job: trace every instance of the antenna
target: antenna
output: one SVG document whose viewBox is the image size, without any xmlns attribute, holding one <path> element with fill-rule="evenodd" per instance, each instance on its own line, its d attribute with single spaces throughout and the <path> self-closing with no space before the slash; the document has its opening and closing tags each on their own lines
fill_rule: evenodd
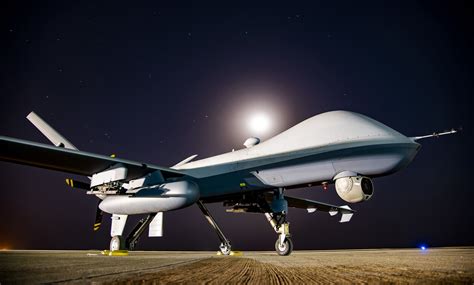
<svg viewBox="0 0 474 285">
<path fill-rule="evenodd" d="M 437 138 L 441 136 L 446 135 L 454 134 L 463 129 L 461 128 L 458 129 L 460 130 L 455 130 L 454 128 L 448 131 L 438 132 L 433 132 L 432 134 L 420 136 L 412 137 L 410 138 L 415 141 L 422 139 L 428 138 L 435 137 Z"/>
</svg>

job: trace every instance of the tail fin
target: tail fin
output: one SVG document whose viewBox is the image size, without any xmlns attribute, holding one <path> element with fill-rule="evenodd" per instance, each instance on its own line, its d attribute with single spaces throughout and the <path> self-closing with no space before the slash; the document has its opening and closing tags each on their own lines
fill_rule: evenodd
<svg viewBox="0 0 474 285">
<path fill-rule="evenodd" d="M 34 112 L 30 112 L 26 118 L 47 138 L 56 146 L 59 147 L 63 147 L 69 149 L 77 150 L 77 148 L 70 142 L 55 130 L 53 128 Z"/>
</svg>

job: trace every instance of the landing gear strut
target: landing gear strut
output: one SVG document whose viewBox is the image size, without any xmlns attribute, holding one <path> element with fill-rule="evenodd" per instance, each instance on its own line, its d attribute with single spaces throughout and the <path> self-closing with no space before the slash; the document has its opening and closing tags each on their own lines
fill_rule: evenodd
<svg viewBox="0 0 474 285">
<path fill-rule="evenodd" d="M 289 222 L 286 221 L 288 209 L 288 204 L 284 197 L 283 193 L 284 189 L 279 187 L 274 193 L 273 200 L 270 205 L 271 212 L 265 212 L 265 216 L 272 227 L 279 236 L 275 243 L 275 249 L 278 255 L 282 256 L 286 256 L 290 255 L 293 249 L 293 244 L 291 239 L 291 235 L 289 229 Z"/>
<path fill-rule="evenodd" d="M 126 248 L 130 250 L 134 250 L 135 247 L 138 242 L 138 240 L 143 233 L 145 229 L 152 221 L 156 215 L 156 213 L 152 213 L 154 214 L 149 214 L 147 217 L 140 220 L 132 231 L 128 236 L 125 241 Z"/>
<path fill-rule="evenodd" d="M 220 246 L 219 247 L 220 250 L 223 255 L 230 255 L 231 251 L 231 244 L 230 242 L 225 236 L 208 210 L 201 201 L 198 201 L 197 204 L 200 209 L 205 216 L 210 225 L 214 228 L 221 242 Z"/>
<path fill-rule="evenodd" d="M 291 239 L 291 235 L 289 231 L 289 222 L 286 221 L 286 215 L 285 211 L 280 213 L 264 213 L 267 219 L 277 234 L 279 234 L 278 238 L 275 243 L 275 249 L 278 255 L 282 256 L 286 256 L 290 255 L 293 249 L 293 243 Z"/>
<path fill-rule="evenodd" d="M 135 227 L 125 239 L 122 235 L 125 224 L 127 219 L 125 215 L 120 216 L 115 214 L 117 220 L 124 219 L 120 226 L 117 227 L 117 232 L 114 232 L 118 235 L 113 236 L 110 243 L 110 251 L 123 250 L 133 250 L 138 242 L 138 240 L 143 233 L 146 227 L 151 223 L 153 219 L 156 215 L 156 213 L 147 215 L 149 216 L 140 220 Z"/>
</svg>

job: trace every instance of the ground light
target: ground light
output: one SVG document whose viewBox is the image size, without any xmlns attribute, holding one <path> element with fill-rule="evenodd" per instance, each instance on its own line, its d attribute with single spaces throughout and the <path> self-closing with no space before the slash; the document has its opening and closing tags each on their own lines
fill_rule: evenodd
<svg viewBox="0 0 474 285">
<path fill-rule="evenodd" d="M 422 251 L 426 251 L 428 248 L 429 247 L 425 244 L 421 244 L 420 246 L 419 244 L 419 249 Z"/>
</svg>

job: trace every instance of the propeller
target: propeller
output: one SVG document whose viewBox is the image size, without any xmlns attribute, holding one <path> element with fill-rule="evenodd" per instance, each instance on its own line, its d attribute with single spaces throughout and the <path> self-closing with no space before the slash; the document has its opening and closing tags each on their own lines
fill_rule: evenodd
<svg viewBox="0 0 474 285">
<path fill-rule="evenodd" d="M 98 231 L 100 228 L 102 221 L 103 216 L 103 212 L 99 207 L 99 203 L 100 205 L 101 201 L 100 199 L 97 205 L 96 212 L 95 222 L 93 228 L 94 231 Z"/>
<path fill-rule="evenodd" d="M 66 184 L 72 188 L 75 188 L 85 190 L 90 190 L 90 184 L 85 182 L 79 181 L 69 178 L 66 179 Z M 96 208 L 96 212 L 95 221 L 93 227 L 93 231 L 98 231 L 100 228 L 102 221 L 103 216 L 103 212 L 99 207 L 99 205 L 102 200 L 99 200 L 99 201 Z"/>
<path fill-rule="evenodd" d="M 90 184 L 85 182 L 78 181 L 71 178 L 67 178 L 65 181 L 66 181 L 66 184 L 72 188 L 75 188 L 85 190 L 90 190 Z"/>
</svg>

